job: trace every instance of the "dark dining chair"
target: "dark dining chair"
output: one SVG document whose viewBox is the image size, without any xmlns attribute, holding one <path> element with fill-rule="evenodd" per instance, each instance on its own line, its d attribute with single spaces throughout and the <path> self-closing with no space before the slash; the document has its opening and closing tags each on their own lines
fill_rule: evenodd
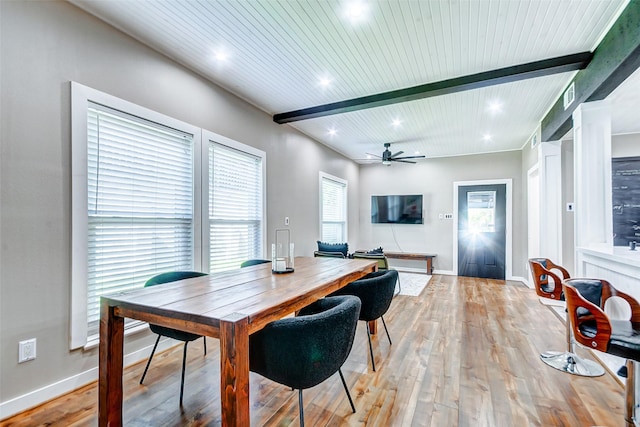
<svg viewBox="0 0 640 427">
<path fill-rule="evenodd" d="M 627 426 L 635 426 L 636 391 L 635 382 L 635 376 L 640 358 L 640 303 L 629 295 L 618 290 L 606 280 L 577 278 L 563 281 L 563 286 L 567 307 L 568 315 L 575 340 L 586 347 L 626 359 L 627 376 L 625 390 L 625 419 Z M 605 313 L 604 308 L 608 299 L 614 297 L 625 301 L 630 310 L 630 317 L 624 320 L 612 319 Z"/>
<path fill-rule="evenodd" d="M 304 427 L 303 390 L 319 384 L 338 372 L 350 403 L 353 413 L 355 408 L 341 370 L 341 367 L 350 353 L 352 347 L 361 304 L 357 297 L 350 296 L 323 298 L 300 310 L 296 317 L 286 318 L 271 322 L 261 330 L 251 335 L 249 343 L 250 363 L 250 370 L 276 382 L 298 390 L 300 425 Z"/>
<path fill-rule="evenodd" d="M 388 259 L 381 250 L 379 251 L 373 251 L 365 252 L 357 251 L 352 254 L 352 259 L 364 259 L 373 260 L 377 261 L 378 265 L 378 271 L 390 270 L 391 268 L 389 265 Z M 398 273 L 397 285 L 398 283 L 398 290 L 396 293 L 397 296 L 401 291 L 400 275 Z"/>
<path fill-rule="evenodd" d="M 201 337 L 202 336 L 150 323 L 149 326 L 152 332 L 158 334 L 157 338 L 140 381 L 142 385 L 153 357 L 161 337 L 163 336 L 184 342 L 181 380 L 180 393 L 180 404 L 182 407 L 186 363 L 187 347 L 188 343 Z M 174 271 L 159 274 L 149 279 L 144 286 L 147 287 L 160 285 L 180 280 L 204 276 L 207 275 L 205 273 L 189 271 Z M 206 337 L 204 337 L 204 353 L 206 356 Z"/>
<path fill-rule="evenodd" d="M 257 265 L 271 262 L 271 260 L 257 259 L 251 259 L 241 263 L 240 267 L 243 268 L 255 265 Z"/>
<path fill-rule="evenodd" d="M 388 270 L 384 271 L 378 271 L 370 273 L 362 278 L 351 283 L 331 295 L 351 295 L 356 296 L 360 299 L 362 306 L 360 311 L 359 320 L 366 322 L 366 326 L 373 371 L 376 371 L 370 331 L 368 322 L 374 320 L 381 319 L 390 344 L 392 343 L 383 315 L 387 312 L 393 299 L 398 272 L 394 270 Z"/>
<path fill-rule="evenodd" d="M 534 288 L 542 304 L 566 307 L 562 284 L 563 280 L 570 278 L 569 272 L 563 267 L 554 263 L 549 258 L 530 258 L 529 262 Z M 541 360 L 549 366 L 566 373 L 583 376 L 599 376 L 604 374 L 604 370 L 601 365 L 577 355 L 574 346 L 574 341 L 569 319 L 565 319 L 565 332 L 567 347 L 567 351 L 545 351 L 540 354 Z"/>
</svg>

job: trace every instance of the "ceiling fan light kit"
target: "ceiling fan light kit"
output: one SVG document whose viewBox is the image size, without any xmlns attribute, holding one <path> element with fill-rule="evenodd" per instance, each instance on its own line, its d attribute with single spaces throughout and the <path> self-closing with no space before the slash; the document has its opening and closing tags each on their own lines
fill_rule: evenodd
<svg viewBox="0 0 640 427">
<path fill-rule="evenodd" d="M 416 161 L 407 159 L 412 159 L 425 158 L 425 155 L 406 156 L 400 157 L 405 151 L 400 151 L 393 153 L 389 150 L 391 143 L 385 143 L 384 145 L 385 149 L 382 154 L 382 156 L 372 155 L 374 154 L 368 154 L 371 156 L 377 157 L 381 159 L 383 165 L 390 166 L 392 162 L 396 162 L 409 163 L 415 164 Z"/>
</svg>

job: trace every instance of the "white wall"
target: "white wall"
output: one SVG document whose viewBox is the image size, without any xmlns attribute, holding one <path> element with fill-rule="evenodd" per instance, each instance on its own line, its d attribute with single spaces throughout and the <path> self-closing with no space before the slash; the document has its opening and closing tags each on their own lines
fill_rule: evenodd
<svg viewBox="0 0 640 427">
<path fill-rule="evenodd" d="M 358 249 L 369 249 L 380 246 L 389 251 L 422 252 L 438 254 L 433 264 L 437 271 L 451 272 L 453 268 L 453 220 L 439 219 L 439 213 L 453 213 L 453 182 L 464 181 L 509 178 L 513 180 L 513 275 L 521 277 L 525 275 L 527 235 L 525 211 L 526 195 L 522 190 L 526 184 L 526 170 L 524 176 L 525 180 L 523 185 L 522 156 L 521 151 L 514 151 L 484 155 L 426 159 L 414 165 L 401 164 L 362 166 L 360 177 L 360 240 Z M 424 225 L 390 224 L 371 224 L 370 212 L 371 196 L 386 194 L 423 194 L 424 213 Z"/>
<path fill-rule="evenodd" d="M 613 135 L 612 138 L 612 158 L 625 157 L 633 157 L 640 156 L 640 134 L 636 133 L 637 134 Z"/>
<path fill-rule="evenodd" d="M 0 1 L 1 142 L 0 195 L 0 405 L 58 381 L 64 381 L 97 367 L 97 350 L 69 352 L 71 184 L 70 159 L 70 81 L 74 81 L 266 151 L 267 155 L 267 219 L 268 241 L 272 242 L 275 229 L 284 227 L 284 215 L 291 218 L 292 239 L 296 244 L 296 254 L 311 255 L 319 232 L 318 174 L 320 170 L 347 180 L 349 184 L 350 238 L 357 242 L 359 171 L 357 165 L 287 126 L 276 125 L 268 115 L 66 2 L 18 2 Z M 17 365 L 18 341 L 36 337 L 38 359 Z M 130 353 L 151 344 L 153 337 L 144 333 L 126 338 L 125 352 Z"/>
</svg>

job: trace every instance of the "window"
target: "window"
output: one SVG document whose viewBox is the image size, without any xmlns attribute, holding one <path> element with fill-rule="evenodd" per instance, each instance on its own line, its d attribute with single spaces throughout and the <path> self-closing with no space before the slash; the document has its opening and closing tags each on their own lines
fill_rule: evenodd
<svg viewBox="0 0 640 427">
<path fill-rule="evenodd" d="M 486 232 L 495 232 L 495 209 L 496 191 L 476 191 L 467 193 L 467 203 L 468 229 L 475 233 Z"/>
<path fill-rule="evenodd" d="M 320 172 L 320 211 L 321 233 L 321 241 L 329 243 L 339 243 L 347 241 L 347 182 L 342 179 Z"/>
<path fill-rule="evenodd" d="M 76 83 L 72 83 L 72 238 L 71 349 L 97 344 L 101 295 L 143 287 L 146 280 L 158 273 L 173 270 L 219 271 L 238 267 L 243 260 L 263 257 L 265 156 L 264 152 Z M 127 321 L 125 333 L 143 326 L 141 322 Z"/>
<path fill-rule="evenodd" d="M 219 142 L 223 138 L 213 135 L 208 141 L 209 159 L 209 206 L 208 210 L 209 226 L 209 267 L 211 272 L 235 269 L 245 260 L 264 257 L 263 242 L 264 238 L 263 223 L 264 211 L 263 196 L 264 178 L 263 163 L 264 153 L 237 143 L 231 144 L 227 141 Z"/>
<path fill-rule="evenodd" d="M 197 268 L 195 249 L 196 224 L 194 210 L 196 195 L 194 191 L 195 173 L 194 155 L 199 139 L 199 129 L 74 83 L 72 87 L 73 214 L 72 323 L 72 348 L 81 347 L 97 337 L 100 313 L 100 297 L 105 294 L 142 287 L 148 278 L 162 271 Z M 133 327 L 140 322 L 128 322 L 127 327 Z"/>
</svg>

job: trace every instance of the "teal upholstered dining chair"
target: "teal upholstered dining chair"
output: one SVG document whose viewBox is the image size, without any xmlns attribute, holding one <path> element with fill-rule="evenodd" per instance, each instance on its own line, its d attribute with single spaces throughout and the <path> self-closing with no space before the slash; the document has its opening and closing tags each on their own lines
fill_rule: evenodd
<svg viewBox="0 0 640 427">
<path fill-rule="evenodd" d="M 202 337 L 199 335 L 190 333 L 158 325 L 149 324 L 151 331 L 159 335 L 157 338 L 139 383 L 142 384 L 144 380 L 158 344 L 161 336 L 165 336 L 177 340 L 184 342 L 182 367 L 180 395 L 180 404 L 182 407 L 186 363 L 187 347 L 188 343 Z M 144 286 L 147 287 L 159 285 L 185 279 L 205 276 L 205 273 L 189 271 L 174 271 L 159 274 L 149 279 Z M 206 338 L 204 337 L 204 353 L 206 356 Z"/>
<path fill-rule="evenodd" d="M 265 263 L 269 263 L 271 262 L 270 260 L 258 259 L 251 259 L 241 263 L 240 267 L 243 268 L 255 265 L 257 265 Z"/>
</svg>

